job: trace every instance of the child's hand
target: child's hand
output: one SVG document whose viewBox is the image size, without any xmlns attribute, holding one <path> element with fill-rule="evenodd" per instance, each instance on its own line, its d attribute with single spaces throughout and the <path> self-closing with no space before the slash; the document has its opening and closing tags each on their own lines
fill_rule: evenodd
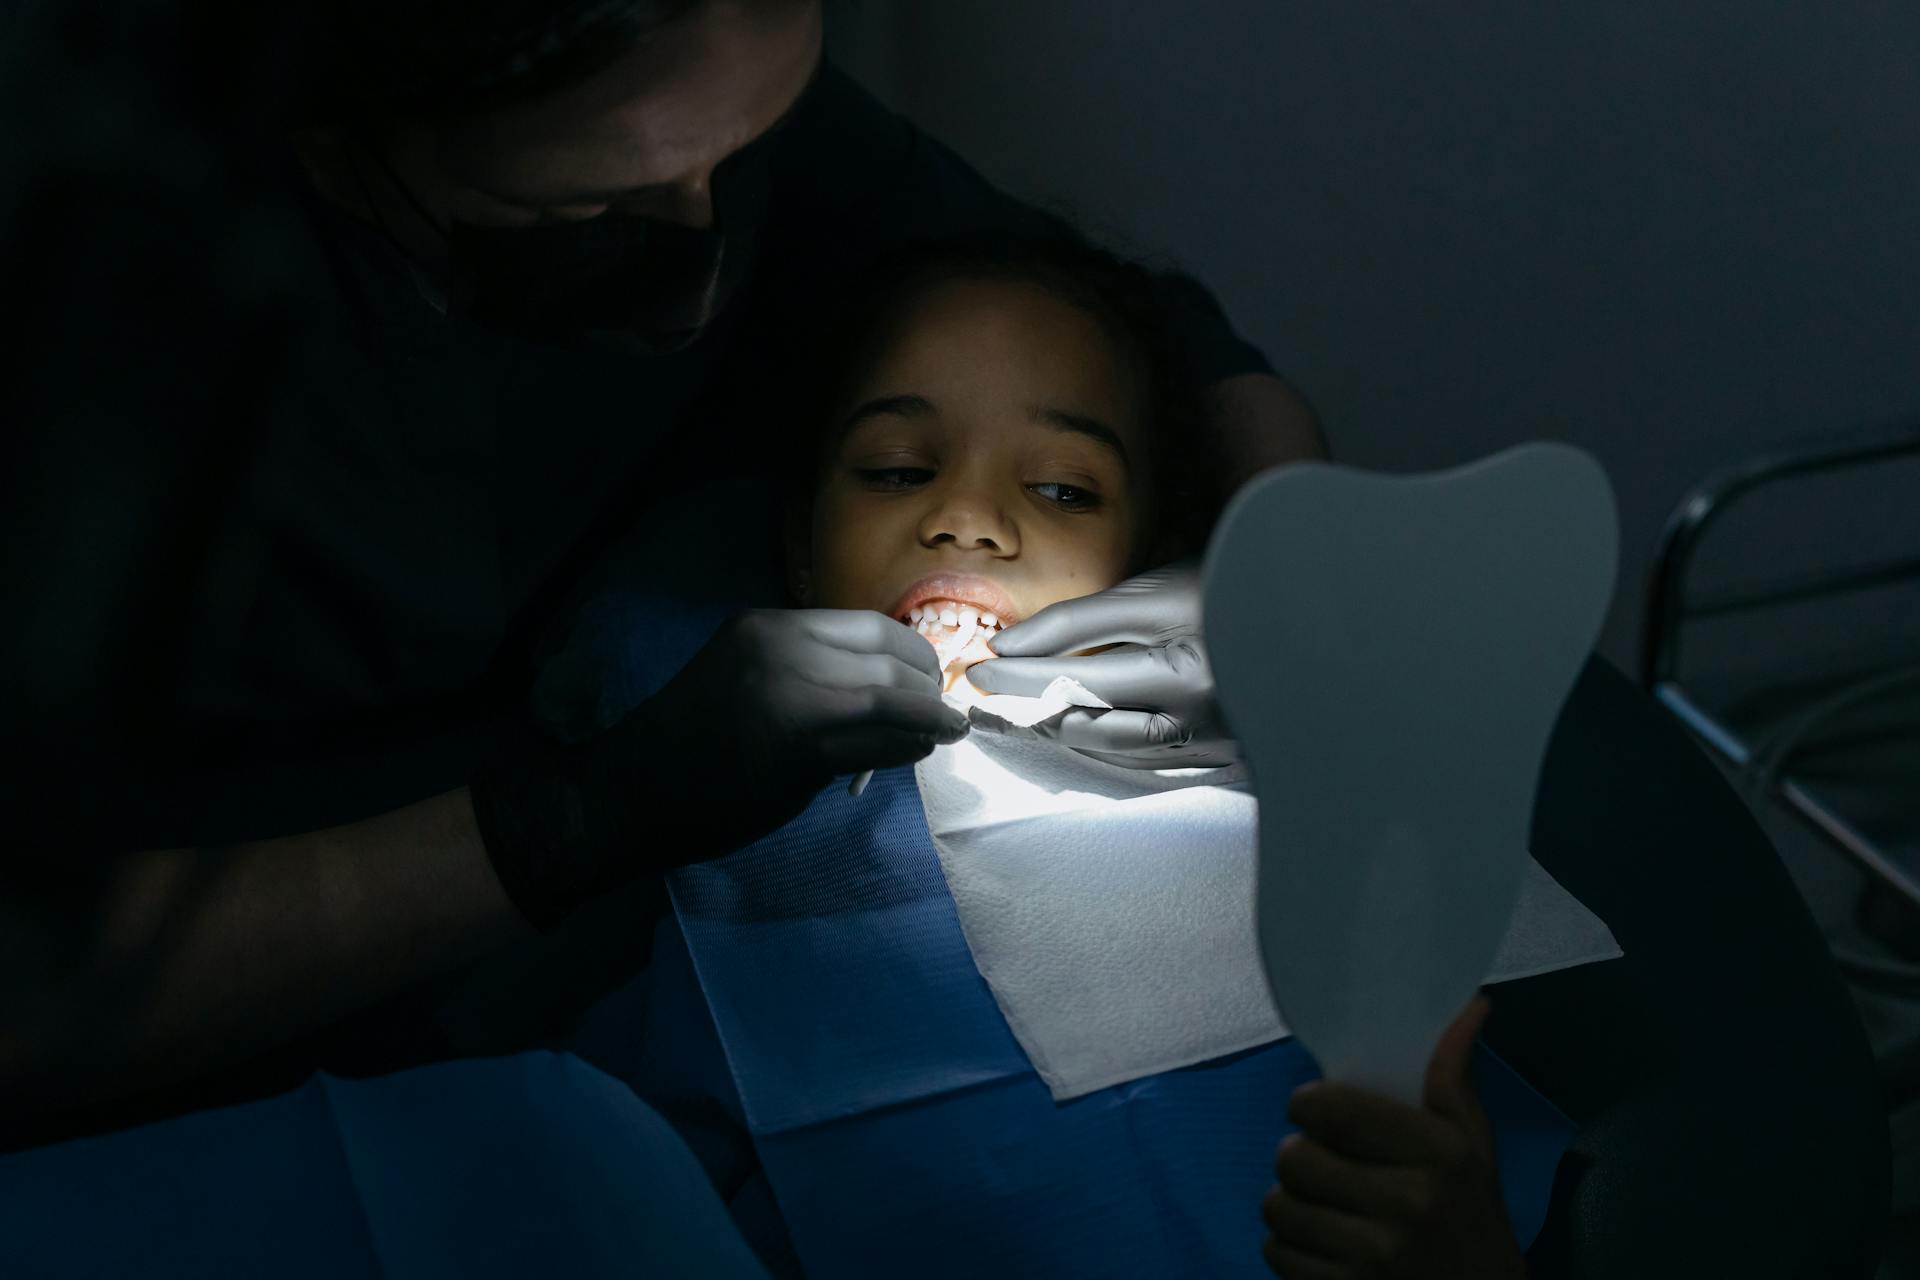
<svg viewBox="0 0 1920 1280">
<path fill-rule="evenodd" d="M 1525 1276 L 1524 1262 L 1505 1215 L 1490 1128 L 1470 1079 L 1471 1046 L 1490 1006 L 1478 995 L 1441 1036 L 1425 1078 L 1425 1108 L 1416 1108 L 1352 1086 L 1321 1080 L 1294 1091 L 1289 1114 L 1302 1130 L 1283 1141 L 1275 1163 L 1279 1183 L 1263 1199 L 1262 1214 L 1270 1232 L 1263 1251 L 1270 1268 L 1291 1280 L 1358 1280 L 1362 1278 L 1507 1280 Z"/>
</svg>

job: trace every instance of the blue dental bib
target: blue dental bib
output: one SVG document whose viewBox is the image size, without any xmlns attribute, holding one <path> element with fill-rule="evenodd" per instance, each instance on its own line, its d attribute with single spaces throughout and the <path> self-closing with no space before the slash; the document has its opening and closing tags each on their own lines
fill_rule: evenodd
<svg viewBox="0 0 1920 1280">
<path fill-rule="evenodd" d="M 1258 1203 L 1269 1185 L 1291 1090 L 1319 1075 L 1310 1055 L 1293 1039 L 1057 1104 L 1021 1052 L 970 957 L 928 833 L 911 768 L 881 772 L 861 798 L 830 787 L 795 822 L 749 849 L 671 877 L 675 912 L 749 1129 L 802 1263 L 819 1277 L 1072 1274 L 1077 1276 L 1264 1275 Z M 1483 1047 L 1475 1060 L 1476 1080 L 1495 1130 L 1506 1209 L 1523 1246 L 1537 1233 L 1572 1125 Z"/>
<path fill-rule="evenodd" d="M 1311 1056 L 1292 1039 L 1056 1103 L 1021 1051 L 971 958 L 930 837 L 912 769 L 880 771 L 861 797 L 847 796 L 844 780 L 825 788 L 799 817 L 757 844 L 669 876 L 673 910 L 651 979 L 648 1054 L 680 1059 L 668 1074 L 708 1076 L 703 1090 L 738 1106 L 802 1266 L 821 1280 L 904 1275 L 1266 1276 L 1258 1204 L 1270 1184 L 1291 1090 L 1319 1075 Z M 636 538 L 641 553 L 585 611 L 557 668 L 549 714 L 577 729 L 614 720 L 676 674 L 732 611 L 778 598 L 777 583 L 747 567 L 768 531 L 745 520 L 702 540 Z M 1523 1247 L 1538 1233 L 1573 1125 L 1483 1046 L 1474 1071 L 1496 1140 L 1508 1216 Z M 722 1053 L 704 1055 L 681 1046 L 713 1041 L 706 1027 L 662 1025 L 659 1009 L 686 1020 L 705 1007 Z"/>
</svg>

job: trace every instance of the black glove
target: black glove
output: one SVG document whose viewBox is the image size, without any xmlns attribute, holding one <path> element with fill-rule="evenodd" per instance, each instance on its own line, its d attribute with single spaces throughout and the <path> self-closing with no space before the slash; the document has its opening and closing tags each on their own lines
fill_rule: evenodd
<svg viewBox="0 0 1920 1280">
<path fill-rule="evenodd" d="M 967 720 L 940 700 L 935 651 L 916 633 L 877 612 L 818 609 L 749 611 L 729 620 L 671 683 L 610 728 L 580 743 L 536 742 L 517 758 L 476 778 L 469 789 L 483 839 L 505 891 L 534 924 L 548 928 L 584 900 L 645 871 L 660 871 L 728 853 L 770 833 L 800 813 L 834 776 L 913 763 L 967 733 Z"/>
</svg>

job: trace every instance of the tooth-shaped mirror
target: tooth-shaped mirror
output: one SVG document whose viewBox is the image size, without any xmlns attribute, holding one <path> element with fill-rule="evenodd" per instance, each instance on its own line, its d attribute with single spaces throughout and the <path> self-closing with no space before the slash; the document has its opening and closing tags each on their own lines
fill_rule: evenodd
<svg viewBox="0 0 1920 1280">
<path fill-rule="evenodd" d="M 1224 512 L 1205 557 L 1203 626 L 1222 708 L 1249 764 L 1259 803 L 1258 928 L 1269 981 L 1283 1017 L 1328 1075 L 1417 1104 L 1434 1041 L 1486 976 L 1519 894 L 1540 764 L 1559 711 L 1593 645 L 1613 591 L 1618 528 L 1610 485 L 1589 455 L 1561 444 L 1531 444 L 1443 473 L 1393 477 L 1324 464 L 1294 465 L 1248 485 Z"/>
</svg>

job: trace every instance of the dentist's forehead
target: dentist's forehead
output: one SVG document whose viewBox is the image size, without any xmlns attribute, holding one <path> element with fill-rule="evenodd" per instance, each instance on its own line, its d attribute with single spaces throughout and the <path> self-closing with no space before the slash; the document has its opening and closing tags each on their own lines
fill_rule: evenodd
<svg viewBox="0 0 1920 1280">
<path fill-rule="evenodd" d="M 527 103 L 463 118 L 447 127 L 439 159 L 455 176 L 494 196 L 531 205 L 568 203 L 692 181 L 784 119 L 814 75 L 821 57 L 819 4 L 797 0 L 765 0 L 747 4 L 706 4 L 646 35 L 609 65 L 584 80 Z"/>
</svg>

